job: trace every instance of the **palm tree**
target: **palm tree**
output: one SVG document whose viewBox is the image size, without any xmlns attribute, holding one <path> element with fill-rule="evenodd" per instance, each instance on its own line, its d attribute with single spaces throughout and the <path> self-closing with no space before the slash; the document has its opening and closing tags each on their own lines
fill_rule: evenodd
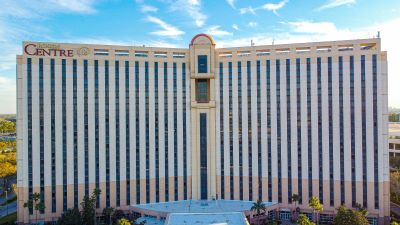
<svg viewBox="0 0 400 225">
<path fill-rule="evenodd" d="M 319 199 L 314 196 L 312 196 L 309 201 L 309 207 L 313 209 L 313 218 L 315 223 L 318 224 L 318 217 L 317 219 L 319 212 L 323 211 L 323 205 L 321 204 L 320 203 Z"/>
<path fill-rule="evenodd" d="M 293 194 L 291 197 L 292 203 L 293 201 L 295 205 L 295 209 L 297 207 L 297 203 L 300 199 L 299 195 L 297 194 Z"/>
<path fill-rule="evenodd" d="M 262 210 L 264 213 L 266 209 L 266 207 L 262 200 L 258 199 L 260 200 L 257 200 L 257 202 L 254 202 L 252 208 L 251 206 L 251 211 L 256 211 L 258 216 L 259 215 L 260 215 Z"/>
<path fill-rule="evenodd" d="M 41 201 L 40 200 L 40 194 L 36 192 L 32 194 L 32 195 L 28 200 L 28 201 L 24 203 L 24 208 L 32 209 L 33 210 L 34 208 L 35 212 L 36 222 L 38 221 L 38 211 L 42 211 L 46 208 L 44 203 Z"/>
</svg>

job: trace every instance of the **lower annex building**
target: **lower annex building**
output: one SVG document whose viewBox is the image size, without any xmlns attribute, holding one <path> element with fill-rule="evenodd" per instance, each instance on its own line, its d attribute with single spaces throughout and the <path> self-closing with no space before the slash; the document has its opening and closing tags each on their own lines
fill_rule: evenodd
<svg viewBox="0 0 400 225">
<path fill-rule="evenodd" d="M 99 210 L 105 207 L 127 209 L 134 204 L 194 199 L 227 199 L 277 202 L 282 209 L 294 207 L 290 195 L 299 194 L 298 207 L 307 212 L 309 197 L 316 196 L 324 204 L 324 214 L 333 214 L 340 203 L 352 208 L 358 203 L 368 208 L 370 215 L 382 223 L 389 215 L 389 188 L 387 108 L 387 53 L 381 50 L 380 38 L 373 39 L 225 48 L 217 48 L 210 35 L 200 34 L 193 38 L 188 48 L 166 48 L 27 42 L 23 42 L 23 54 L 17 56 L 18 193 L 18 221 L 28 223 L 30 211 L 22 206 L 32 193 L 38 192 L 47 207 L 39 216 L 46 220 L 54 220 L 69 208 L 78 207 L 84 195 L 90 194 L 94 188 L 100 188 L 102 192 L 97 204 Z"/>
</svg>

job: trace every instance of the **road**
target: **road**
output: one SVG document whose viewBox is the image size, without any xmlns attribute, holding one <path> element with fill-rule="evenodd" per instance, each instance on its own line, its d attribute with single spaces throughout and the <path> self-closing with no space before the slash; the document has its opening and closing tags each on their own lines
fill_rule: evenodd
<svg viewBox="0 0 400 225">
<path fill-rule="evenodd" d="M 15 201 L 9 204 L 8 205 L 8 214 L 9 214 L 13 213 L 17 211 L 17 201 Z M 7 207 L 5 206 L 1 206 L 0 209 L 0 217 L 6 216 L 7 212 Z"/>
</svg>

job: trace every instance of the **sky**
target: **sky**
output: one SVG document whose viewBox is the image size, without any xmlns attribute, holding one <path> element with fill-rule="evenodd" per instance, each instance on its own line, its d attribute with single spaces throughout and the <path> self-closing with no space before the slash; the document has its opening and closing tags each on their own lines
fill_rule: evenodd
<svg viewBox="0 0 400 225">
<path fill-rule="evenodd" d="M 389 106 L 400 108 L 400 0 L 252 0 L 0 0 L 0 114 L 16 113 L 16 61 L 16 55 L 22 53 L 22 41 L 64 42 L 69 43 L 139 45 L 169 47 L 187 47 L 192 37 L 200 32 L 212 35 L 218 47 L 250 46 L 252 40 L 256 45 L 293 43 L 302 42 L 343 40 L 375 37 L 380 30 L 382 42 L 382 50 L 388 51 L 389 75 Z"/>
</svg>

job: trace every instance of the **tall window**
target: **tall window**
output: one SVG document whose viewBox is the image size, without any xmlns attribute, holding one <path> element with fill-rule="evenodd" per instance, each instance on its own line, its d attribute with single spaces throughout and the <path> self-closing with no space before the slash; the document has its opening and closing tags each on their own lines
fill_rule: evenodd
<svg viewBox="0 0 400 225">
<path fill-rule="evenodd" d="M 202 102 L 204 103 L 209 101 L 208 92 L 208 80 L 206 79 L 198 79 L 196 83 L 197 96 L 197 100 L 198 102 Z"/>
<path fill-rule="evenodd" d="M 207 73 L 207 55 L 198 55 L 198 73 Z"/>
</svg>

